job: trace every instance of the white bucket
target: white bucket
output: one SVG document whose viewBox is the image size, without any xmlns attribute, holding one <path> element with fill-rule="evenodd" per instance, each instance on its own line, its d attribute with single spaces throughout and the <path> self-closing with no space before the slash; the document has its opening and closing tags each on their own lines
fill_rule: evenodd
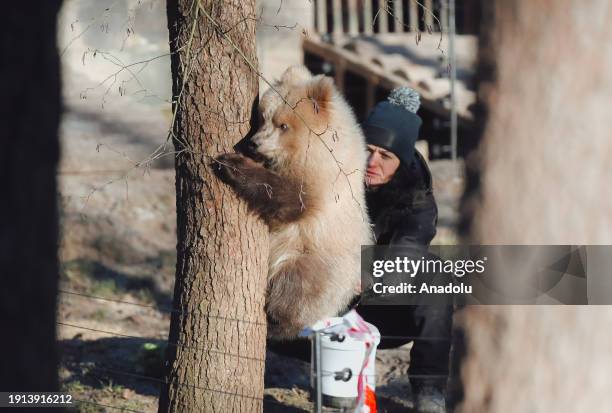
<svg viewBox="0 0 612 413">
<path fill-rule="evenodd" d="M 319 331 L 320 337 L 320 352 L 322 379 L 321 383 L 322 405 L 337 408 L 355 408 L 358 397 L 359 375 L 363 368 L 368 345 L 363 341 L 341 333 L 326 333 L 324 329 Z M 368 382 L 373 392 L 375 385 L 375 346 L 370 353 L 367 365 L 363 373 L 368 376 Z M 315 340 L 313 338 L 311 356 L 311 383 L 313 390 L 316 389 L 316 381 L 317 377 L 316 370 L 317 363 L 316 356 Z M 328 320 L 333 324 L 334 320 Z"/>
</svg>

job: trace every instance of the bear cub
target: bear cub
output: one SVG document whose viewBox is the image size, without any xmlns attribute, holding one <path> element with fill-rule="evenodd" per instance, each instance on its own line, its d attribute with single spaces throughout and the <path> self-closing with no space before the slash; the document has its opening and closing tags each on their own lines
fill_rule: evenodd
<svg viewBox="0 0 612 413">
<path fill-rule="evenodd" d="M 270 232 L 270 249 L 266 309 L 269 321 L 269 334 L 272 338 L 283 339 L 295 337 L 304 328 L 323 318 L 338 315 L 358 292 L 360 283 L 360 245 L 373 243 L 365 204 L 364 175 L 367 160 L 365 139 L 352 111 L 328 77 L 312 75 L 305 67 L 288 68 L 278 82 L 261 97 L 260 106 L 260 128 L 251 139 L 252 150 L 261 163 L 237 153 L 223 154 L 216 159 L 216 174 L 247 202 L 249 209 L 266 222 Z"/>
</svg>

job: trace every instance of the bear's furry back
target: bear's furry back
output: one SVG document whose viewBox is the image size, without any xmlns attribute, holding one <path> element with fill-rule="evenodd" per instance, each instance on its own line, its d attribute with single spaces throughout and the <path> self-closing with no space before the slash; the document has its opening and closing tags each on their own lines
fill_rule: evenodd
<svg viewBox="0 0 612 413">
<path fill-rule="evenodd" d="M 359 291 L 360 279 L 360 245 L 372 243 L 372 234 L 367 215 L 363 182 L 367 159 L 365 139 L 351 109 L 329 79 L 319 76 L 313 77 L 304 67 L 289 68 L 278 83 L 262 97 L 262 108 L 272 116 L 291 105 L 291 113 L 287 116 L 295 116 L 298 124 L 308 124 L 300 135 L 284 137 L 300 143 L 283 147 L 288 151 L 296 151 L 290 156 L 279 156 L 271 162 L 277 173 L 301 181 L 304 194 L 304 211 L 299 220 L 272 229 L 269 262 L 269 284 L 267 302 L 268 315 L 273 322 L 270 326 L 270 335 L 279 339 L 294 336 L 302 329 L 323 318 L 337 315 Z M 283 94 L 286 102 L 279 100 L 277 91 Z"/>
</svg>

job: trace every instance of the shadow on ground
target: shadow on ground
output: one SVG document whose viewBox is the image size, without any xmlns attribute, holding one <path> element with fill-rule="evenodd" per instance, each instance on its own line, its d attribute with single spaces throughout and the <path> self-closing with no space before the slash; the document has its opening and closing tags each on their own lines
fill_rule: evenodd
<svg viewBox="0 0 612 413">
<path fill-rule="evenodd" d="M 82 292 L 98 297 L 111 299 L 126 293 L 130 293 L 143 300 L 154 304 L 167 311 L 171 308 L 172 300 L 171 292 L 166 288 L 161 287 L 163 280 L 157 279 L 153 268 L 157 267 L 156 262 L 145 262 L 138 272 L 127 273 L 99 261 L 84 258 L 80 258 L 62 264 L 62 277 L 68 280 L 71 286 Z"/>
<path fill-rule="evenodd" d="M 69 340 L 63 340 L 59 343 L 62 356 L 62 366 L 65 372 L 64 386 L 68 389 L 82 387 L 98 389 L 116 388 L 133 390 L 137 394 L 158 397 L 163 374 L 162 370 L 165 347 L 164 341 L 152 338 L 132 338 L 114 337 L 88 341 L 84 341 L 77 338 Z"/>
</svg>

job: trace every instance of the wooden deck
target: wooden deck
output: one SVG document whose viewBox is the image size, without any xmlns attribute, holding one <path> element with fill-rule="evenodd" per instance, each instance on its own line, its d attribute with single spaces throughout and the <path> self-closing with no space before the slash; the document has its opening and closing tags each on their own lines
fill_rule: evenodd
<svg viewBox="0 0 612 413">
<path fill-rule="evenodd" d="M 314 35 L 304 39 L 303 45 L 306 66 L 316 66 L 315 59 L 324 63 L 333 76 L 339 89 L 344 92 L 351 86 L 347 84 L 347 78 L 351 76 L 363 79 L 365 86 L 364 96 L 366 113 L 393 88 L 404 85 L 412 87 L 421 94 L 422 107 L 442 118 L 448 118 L 450 114 L 450 80 L 446 77 L 448 65 L 445 51 L 446 37 L 439 33 L 420 35 L 420 41 L 416 45 L 415 34 L 399 34 L 377 35 L 376 37 L 336 38 L 334 42 L 324 41 L 324 37 Z M 471 87 L 476 48 L 476 40 L 474 36 L 461 36 L 458 40 L 462 53 L 457 60 L 458 78 L 456 89 L 459 123 L 470 123 L 473 119 L 472 107 L 476 99 L 475 91 Z"/>
<path fill-rule="evenodd" d="M 451 92 L 448 34 L 451 15 L 448 0 L 313 0 L 313 33 L 303 38 L 304 63 L 313 73 L 331 75 L 360 120 L 364 120 L 376 103 L 386 98 L 391 90 L 403 84 L 420 92 L 422 102 L 419 114 L 423 120 L 420 137 L 425 140 L 433 157 L 449 157 L 452 151 L 450 140 Z M 476 63 L 479 5 L 473 0 L 456 0 L 453 16 L 456 30 L 454 51 L 456 79 L 454 90 L 454 100 L 457 116 L 458 150 L 460 155 L 468 150 L 474 142 L 474 111 L 476 99 L 474 75 Z"/>
</svg>

